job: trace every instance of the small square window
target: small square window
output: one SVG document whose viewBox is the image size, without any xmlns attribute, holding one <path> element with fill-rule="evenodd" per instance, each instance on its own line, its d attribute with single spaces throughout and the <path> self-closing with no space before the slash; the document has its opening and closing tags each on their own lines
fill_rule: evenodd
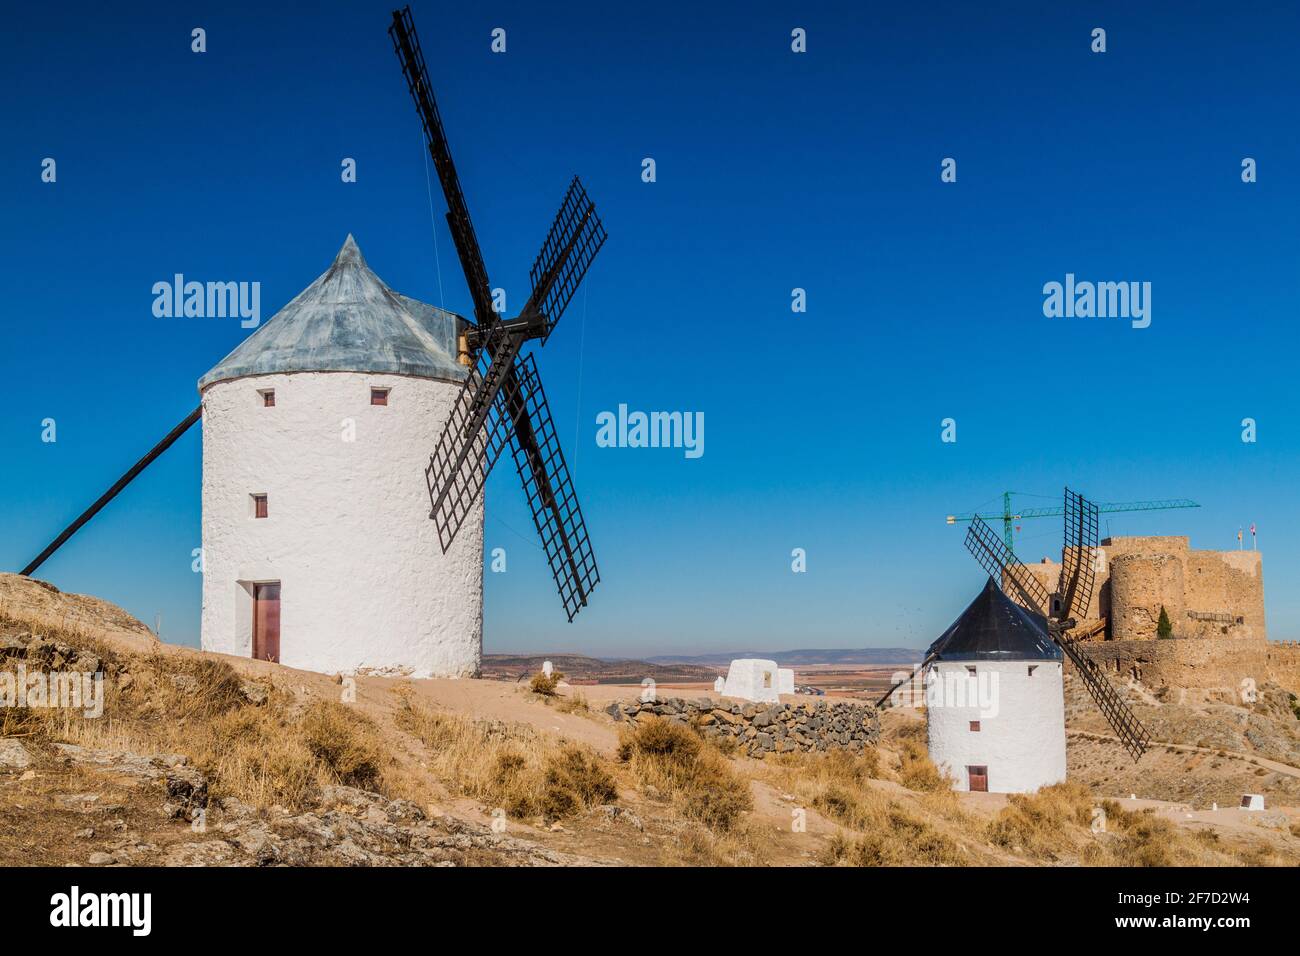
<svg viewBox="0 0 1300 956">
<path fill-rule="evenodd" d="M 1035 670 L 1037 669 L 1037 665 L 1028 665 L 1027 672 L 1028 670 L 1028 676 L 1030 677 L 1034 676 Z"/>
<path fill-rule="evenodd" d="M 275 400 L 275 393 L 274 389 L 265 389 L 258 391 L 262 399 L 262 403 L 263 407 L 274 407 L 276 403 Z"/>
<path fill-rule="evenodd" d="M 371 400 L 370 402 L 372 406 L 387 406 L 388 402 L 389 389 L 383 388 L 371 388 Z"/>
<path fill-rule="evenodd" d="M 972 665 L 967 665 L 966 668 L 967 671 L 970 676 L 974 676 L 977 674 L 977 670 L 976 666 Z"/>
<path fill-rule="evenodd" d="M 253 512 L 253 517 L 259 519 L 268 517 L 268 496 L 265 494 L 252 494 Z"/>
<path fill-rule="evenodd" d="M 981 725 L 980 721 L 976 720 L 969 721 L 969 730 L 972 732 L 979 732 L 981 729 Z"/>
</svg>

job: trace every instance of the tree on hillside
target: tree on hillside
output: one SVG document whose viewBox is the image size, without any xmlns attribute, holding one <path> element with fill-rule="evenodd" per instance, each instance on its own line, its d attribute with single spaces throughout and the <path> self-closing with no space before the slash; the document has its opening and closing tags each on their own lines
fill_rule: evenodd
<svg viewBox="0 0 1300 956">
<path fill-rule="evenodd" d="M 1164 606 L 1162 604 L 1157 626 L 1157 633 L 1158 639 L 1168 639 L 1172 638 L 1172 624 Z"/>
</svg>

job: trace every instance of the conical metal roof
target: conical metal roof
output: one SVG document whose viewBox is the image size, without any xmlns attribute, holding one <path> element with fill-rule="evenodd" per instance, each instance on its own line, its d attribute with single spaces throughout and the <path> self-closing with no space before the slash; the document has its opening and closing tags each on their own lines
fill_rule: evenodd
<svg viewBox="0 0 1300 956">
<path fill-rule="evenodd" d="M 468 370 L 456 362 L 457 340 L 461 319 L 454 314 L 392 291 L 368 266 L 350 233 L 330 268 L 251 335 L 198 381 L 199 391 L 216 382 L 252 375 L 307 371 L 346 371 L 390 373 L 456 381 L 464 380 Z"/>
<path fill-rule="evenodd" d="M 982 591 L 960 616 L 928 649 L 927 656 L 934 654 L 939 661 L 988 660 L 1019 661 L 1024 660 L 1060 660 L 1063 652 L 1048 634 L 1046 618 L 1029 611 L 1006 596 L 990 577 Z"/>
</svg>

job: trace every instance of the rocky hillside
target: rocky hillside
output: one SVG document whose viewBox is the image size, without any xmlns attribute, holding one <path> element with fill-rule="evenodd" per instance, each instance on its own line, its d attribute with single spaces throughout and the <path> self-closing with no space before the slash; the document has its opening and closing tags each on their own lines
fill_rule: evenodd
<svg viewBox="0 0 1300 956">
<path fill-rule="evenodd" d="M 649 708 L 626 700 L 609 713 L 588 705 L 584 690 L 542 694 L 515 682 L 338 678 L 161 644 L 119 610 L 31 582 L 0 579 L 9 600 L 0 615 L 0 676 L 22 670 L 50 688 L 89 678 L 103 693 L 76 706 L 0 705 L 0 865 L 715 865 L 1272 864 L 1300 863 L 1300 818 L 1286 810 L 1191 821 L 1179 804 L 1115 805 L 1112 790 L 1070 784 L 1031 798 L 955 794 L 925 755 L 917 714 L 887 713 L 879 724 L 869 709 L 822 700 L 766 708 L 665 701 Z M 1120 748 L 1099 738 L 1086 744 L 1108 760 Z M 1100 834 L 1089 823 L 1100 805 L 1113 825 Z M 1168 755 L 1171 776 L 1176 761 L 1208 758 L 1201 753 Z"/>
</svg>

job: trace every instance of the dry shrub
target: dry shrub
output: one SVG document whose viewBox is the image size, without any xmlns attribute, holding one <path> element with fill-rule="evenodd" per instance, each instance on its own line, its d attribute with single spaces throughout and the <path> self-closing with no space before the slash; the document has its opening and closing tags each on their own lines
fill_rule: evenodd
<svg viewBox="0 0 1300 956">
<path fill-rule="evenodd" d="M 317 781 L 317 760 L 308 745 L 275 710 L 247 707 L 229 712 L 214 720 L 201 740 L 196 740 L 192 753 L 198 766 L 212 779 L 215 793 L 232 795 L 256 807 L 279 805 L 296 808 L 304 805 Z"/>
<path fill-rule="evenodd" d="M 951 789 L 951 780 L 939 770 L 930 758 L 925 745 L 915 738 L 906 738 L 901 741 L 899 779 L 906 788 L 914 791 L 933 792 Z"/>
<path fill-rule="evenodd" d="M 833 783 L 823 787 L 811 800 L 813 807 L 827 817 L 856 830 L 865 830 L 873 826 L 880 818 L 881 810 L 890 803 L 883 795 L 873 790 L 857 787 L 851 787 Z"/>
<path fill-rule="evenodd" d="M 530 682 L 530 689 L 535 693 L 548 698 L 557 696 L 557 688 L 564 675 L 556 669 L 549 677 L 543 672 L 536 673 Z"/>
<path fill-rule="evenodd" d="M 863 835 L 850 837 L 840 834 L 834 835 L 827 848 L 823 862 L 834 865 L 867 866 L 944 866 L 963 865 L 971 862 L 962 852 L 955 841 L 897 802 L 887 801 L 862 822 Z"/>
<path fill-rule="evenodd" d="M 737 825 L 743 813 L 753 808 L 753 803 L 748 782 L 739 775 L 719 751 L 684 724 L 655 717 L 625 729 L 621 735 L 618 756 L 628 764 L 642 785 L 651 786 L 670 795 L 673 803 L 684 817 L 700 823 L 716 833 L 726 833 Z"/>
<path fill-rule="evenodd" d="M 767 853 L 772 843 L 770 834 L 742 819 L 726 832 L 719 833 L 700 825 L 685 827 L 678 830 L 669 841 L 662 843 L 664 865 L 704 867 L 739 866 L 755 867 L 767 864 Z"/>
<path fill-rule="evenodd" d="M 1082 785 L 1071 783 L 1062 783 L 1043 788 L 1035 794 L 1013 794 L 1008 796 L 1008 803 L 987 826 L 987 837 L 994 845 L 1016 852 L 1023 852 L 1055 859 L 1064 848 L 1072 848 L 1074 843 L 1072 827 L 1090 827 L 1095 800 Z"/>
<path fill-rule="evenodd" d="M 555 753 L 549 754 L 544 763 L 544 793 L 542 810 L 545 817 L 558 818 L 574 815 L 587 808 L 607 804 L 617 799 L 618 794 L 613 779 L 598 756 L 585 749 L 571 744 L 565 744 Z"/>
<path fill-rule="evenodd" d="M 372 721 L 341 703 L 330 701 L 316 701 L 308 707 L 298 725 L 304 742 L 313 755 L 338 783 L 368 790 L 377 790 L 382 779 L 382 765 L 384 757 L 376 741 L 377 729 Z"/>
<path fill-rule="evenodd" d="M 398 726 L 417 737 L 428 751 L 435 775 L 454 782 L 462 792 L 500 807 L 515 818 L 540 816 L 544 819 L 560 819 L 617 799 L 617 789 L 604 761 L 593 751 L 579 745 L 553 741 L 526 725 L 509 725 L 494 721 L 476 721 L 430 709 L 404 696 L 396 717 Z"/>
</svg>

